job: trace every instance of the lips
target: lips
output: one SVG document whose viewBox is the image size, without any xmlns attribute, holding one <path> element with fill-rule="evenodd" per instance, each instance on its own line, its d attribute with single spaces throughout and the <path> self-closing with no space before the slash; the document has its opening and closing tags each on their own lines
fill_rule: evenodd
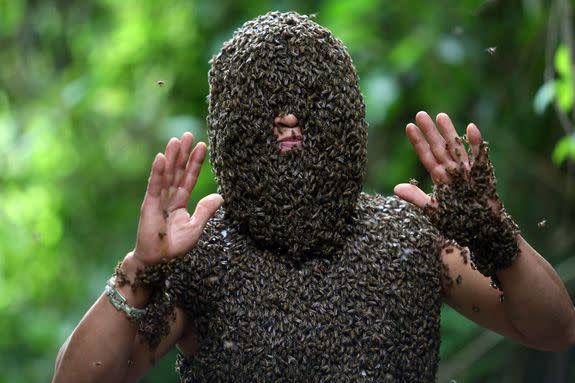
<svg viewBox="0 0 575 383">
<path fill-rule="evenodd" d="M 303 137 L 299 136 L 300 137 L 289 137 L 278 140 L 279 145 L 279 149 L 281 153 L 284 153 L 295 148 L 300 148 L 302 147 Z"/>
</svg>

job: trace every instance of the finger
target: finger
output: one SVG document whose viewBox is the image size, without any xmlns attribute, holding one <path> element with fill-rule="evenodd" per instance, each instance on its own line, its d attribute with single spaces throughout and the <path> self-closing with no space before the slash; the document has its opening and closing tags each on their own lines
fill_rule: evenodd
<svg viewBox="0 0 575 383">
<path fill-rule="evenodd" d="M 454 163 L 446 149 L 446 142 L 439 132 L 430 116 L 425 112 L 422 111 L 417 113 L 416 118 L 416 123 L 418 127 L 423 134 L 437 162 L 446 166 L 453 167 Z"/>
<path fill-rule="evenodd" d="M 468 164 L 468 156 L 464 146 L 461 140 L 458 135 L 456 130 L 451 120 L 448 115 L 444 113 L 437 114 L 436 120 L 439 131 L 444 139 L 447 143 L 448 151 L 451 157 L 456 163 L 461 164 L 459 163 Z"/>
<path fill-rule="evenodd" d="M 170 198 L 170 199 L 167 205 L 167 210 L 170 212 L 182 208 L 186 208 L 190 195 L 189 191 L 182 187 L 178 187 Z"/>
<path fill-rule="evenodd" d="M 417 186 L 410 184 L 402 183 L 404 184 L 399 184 L 394 187 L 394 194 L 403 200 L 421 208 L 425 207 L 427 204 L 431 203 L 431 198 Z"/>
<path fill-rule="evenodd" d="M 201 199 L 196 206 L 195 210 L 187 225 L 190 230 L 190 235 L 197 239 L 201 234 L 208 220 L 212 217 L 223 202 L 223 198 L 218 194 L 213 193 Z"/>
<path fill-rule="evenodd" d="M 185 132 L 182 136 L 180 140 L 181 143 L 180 150 L 177 160 L 177 166 L 184 168 L 188 160 L 191 150 L 193 142 L 193 135 L 189 132 Z"/>
<path fill-rule="evenodd" d="M 207 150 L 206 144 L 200 141 L 195 147 L 189 158 L 184 179 L 182 181 L 181 186 L 189 192 L 191 192 L 195 186 L 197 180 L 200 172 L 201 167 L 205 158 Z"/>
<path fill-rule="evenodd" d="M 430 146 L 420 130 L 415 124 L 410 123 L 406 127 L 406 133 L 421 162 L 436 184 L 447 181 L 448 177 L 444 167 L 437 160 L 437 159 L 432 152 Z"/>
<path fill-rule="evenodd" d="M 470 123 L 467 127 L 466 132 L 471 148 L 472 153 L 473 157 L 477 156 L 479 152 L 479 148 L 482 141 L 481 133 L 480 132 L 476 125 L 472 123 Z"/>
<path fill-rule="evenodd" d="M 166 147 L 165 155 L 166 159 L 166 163 L 165 174 L 163 181 L 163 187 L 169 190 L 173 183 L 176 162 L 180 146 L 180 141 L 176 138 L 171 138 Z"/>
<path fill-rule="evenodd" d="M 162 153 L 158 153 L 153 161 L 150 176 L 148 182 L 147 191 L 147 195 L 154 197 L 159 197 L 161 192 L 162 187 L 162 183 L 166 162 L 166 158 Z"/>
<path fill-rule="evenodd" d="M 191 148 L 193 143 L 193 135 L 189 132 L 185 132 L 182 136 L 180 140 L 180 146 L 178 154 L 176 159 L 175 170 L 175 175 L 172 183 L 175 187 L 180 184 L 182 179 L 185 175 L 185 171 L 187 162 L 190 155 Z"/>
</svg>

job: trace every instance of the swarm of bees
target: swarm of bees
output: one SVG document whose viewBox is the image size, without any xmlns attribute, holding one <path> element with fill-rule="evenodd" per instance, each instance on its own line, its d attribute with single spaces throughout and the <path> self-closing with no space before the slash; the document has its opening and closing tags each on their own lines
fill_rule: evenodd
<svg viewBox="0 0 575 383">
<path fill-rule="evenodd" d="M 188 254 L 139 273 L 136 283 L 154 287 L 145 318 L 139 324 L 139 332 L 154 348 L 167 333 L 176 305 L 185 310 L 199 334 L 198 356 L 190 361 L 178 355 L 177 368 L 184 382 L 271 381 L 338 381 L 427 382 L 435 380 L 439 347 L 440 287 L 439 232 L 418 209 L 394 197 L 368 196 L 361 193 L 366 161 L 367 127 L 357 75 L 343 44 L 328 31 L 303 15 L 273 12 L 245 24 L 212 60 L 208 121 L 212 164 L 225 204 L 208 223 L 199 242 Z M 272 131 L 274 117 L 283 114 L 296 114 L 305 140 L 304 149 L 279 153 Z"/>
<path fill-rule="evenodd" d="M 439 324 L 441 301 L 437 232 L 417 209 L 394 197 L 370 196 L 363 194 L 358 197 L 355 217 L 348 230 L 346 244 L 337 253 L 311 256 L 304 261 L 260 244 L 242 230 L 241 224 L 221 209 L 209 223 L 198 243 L 184 258 L 177 258 L 139 275 L 140 279 L 156 287 L 145 318 L 140 324 L 140 333 L 155 346 L 167 332 L 175 304 L 185 309 L 199 335 L 199 355 L 191 361 L 178 356 L 177 367 L 183 381 L 225 382 L 230 380 L 285 381 L 341 381 L 356 375 L 357 380 L 427 382 L 434 380 L 438 362 Z M 160 283 L 159 276 L 167 282 Z"/>
<path fill-rule="evenodd" d="M 270 13 L 264 17 L 247 22 L 212 60 L 209 76 L 210 90 L 208 123 L 211 152 L 210 158 L 218 184 L 218 190 L 224 197 L 224 209 L 241 224 L 244 231 L 263 245 L 280 249 L 297 257 L 307 253 L 330 253 L 341 247 L 345 230 L 352 216 L 365 174 L 367 131 L 364 102 L 358 86 L 358 77 L 344 45 L 329 32 L 309 19 L 295 14 Z M 294 113 L 303 134 L 304 149 L 279 154 L 272 130 L 274 117 Z"/>
<path fill-rule="evenodd" d="M 433 197 L 438 203 L 437 208 L 428 205 L 423 209 L 433 224 L 448 238 L 456 240 L 458 244 L 468 247 L 471 251 L 470 257 L 473 265 L 483 274 L 492 278 L 493 282 L 498 286 L 495 276 L 496 271 L 509 266 L 519 254 L 517 239 L 519 232 L 518 227 L 504 209 L 497 194 L 495 185 L 496 181 L 492 165 L 488 158 L 488 146 L 484 141 L 480 146 L 479 153 L 474 160 L 468 177 L 463 164 L 450 172 L 451 184 L 440 184 L 435 187 Z M 495 209 L 490 206 L 490 201 L 498 201 Z"/>
</svg>

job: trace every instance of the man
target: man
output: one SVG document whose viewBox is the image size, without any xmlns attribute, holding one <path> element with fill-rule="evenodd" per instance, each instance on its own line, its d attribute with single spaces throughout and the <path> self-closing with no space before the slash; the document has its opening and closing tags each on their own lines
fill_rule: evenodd
<svg viewBox="0 0 575 383">
<path fill-rule="evenodd" d="M 349 381 L 434 382 L 438 364 L 440 307 L 443 300 L 475 322 L 531 347 L 553 351 L 575 344 L 575 314 L 569 297 L 554 270 L 521 236 L 499 200 L 486 147 L 475 124 L 467 126 L 467 142 L 459 138 L 447 114 L 438 114 L 435 124 L 424 111 L 405 130 L 417 154 L 437 186 L 432 198 L 411 183 L 395 187 L 396 197 L 369 196 L 360 192 L 366 158 L 367 126 L 356 72 L 342 43 L 304 15 L 273 12 L 245 24 L 213 60 L 210 75 L 209 137 L 219 193 L 202 198 L 191 217 L 185 208 L 207 150 L 202 142 L 193 147 L 191 133 L 169 141 L 165 153 L 155 157 L 141 212 L 136 247 L 124 258 L 103 294 L 91 308 L 58 353 L 54 382 L 82 381 L 135 382 L 175 344 L 179 349 L 177 367 L 183 382 L 266 381 Z"/>
</svg>

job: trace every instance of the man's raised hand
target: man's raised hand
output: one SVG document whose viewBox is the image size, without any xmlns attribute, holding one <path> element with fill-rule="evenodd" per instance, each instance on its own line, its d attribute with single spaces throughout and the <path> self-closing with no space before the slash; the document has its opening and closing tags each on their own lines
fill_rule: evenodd
<svg viewBox="0 0 575 383">
<path fill-rule="evenodd" d="M 167 144 L 165 153 L 158 153 L 154 159 L 146 193 L 141 208 L 141 213 L 138 227 L 137 240 L 133 257 L 145 266 L 151 266 L 171 258 L 183 255 L 195 245 L 199 238 L 206 223 L 224 201 L 219 194 L 211 194 L 199 201 L 192 216 L 187 209 L 187 204 L 191 193 L 196 183 L 207 149 L 203 142 L 199 142 L 192 151 L 193 137 L 191 133 L 185 132 L 180 139 L 172 138 Z"/>
<path fill-rule="evenodd" d="M 468 172 L 473 164 L 473 159 L 478 155 L 481 142 L 481 135 L 479 129 L 471 122 L 467 127 L 467 137 L 471 151 L 472 159 L 470 160 L 464 144 L 458 136 L 453 124 L 447 114 L 441 113 L 436 116 L 437 128 L 429 115 L 423 111 L 416 114 L 416 124 L 410 123 L 406 126 L 406 133 L 420 160 L 432 178 L 435 185 L 448 183 L 451 181 L 449 171 L 456 169 L 462 165 Z M 395 194 L 402 199 L 421 208 L 432 202 L 430 196 L 414 185 L 408 184 L 399 184 L 394 189 Z"/>
</svg>

